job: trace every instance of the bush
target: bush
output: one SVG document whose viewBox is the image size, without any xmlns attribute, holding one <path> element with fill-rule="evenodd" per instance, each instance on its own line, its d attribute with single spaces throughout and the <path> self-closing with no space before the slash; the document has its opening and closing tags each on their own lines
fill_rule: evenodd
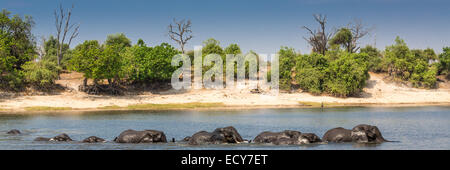
<svg viewBox="0 0 450 170">
<path fill-rule="evenodd" d="M 292 75 L 292 70 L 295 65 L 295 59 L 297 56 L 293 48 L 283 47 L 282 47 L 278 53 L 279 55 L 279 88 L 285 90 L 289 90 L 291 89 Z"/>
<path fill-rule="evenodd" d="M 365 87 L 366 81 L 369 77 L 368 71 L 369 69 L 367 59 L 368 55 L 364 53 L 356 54 L 345 53 L 341 53 L 341 56 L 336 60 L 331 62 L 326 72 L 326 79 L 324 83 L 324 91 L 338 97 L 346 97 L 357 94 Z"/>
<path fill-rule="evenodd" d="M 438 72 L 437 67 L 433 67 L 428 64 L 429 60 L 435 58 L 434 51 L 428 49 L 424 51 L 422 50 L 410 50 L 404 41 L 398 37 L 396 39 L 396 44 L 387 47 L 385 51 L 385 56 L 382 62 L 385 66 L 385 70 L 392 76 L 401 80 L 408 81 L 412 83 L 414 87 L 422 87 L 431 88 L 435 87 L 436 81 L 436 76 Z"/>
<path fill-rule="evenodd" d="M 321 94 L 323 91 L 323 83 L 325 78 L 326 70 L 328 66 L 328 61 L 324 55 L 313 53 L 309 55 L 299 55 L 296 61 L 295 72 L 296 72 L 295 79 L 301 89 L 310 92 L 314 94 Z"/>
<path fill-rule="evenodd" d="M 74 55 L 73 56 L 69 62 L 69 69 L 75 71 L 83 73 L 85 78 L 84 82 L 84 86 L 86 86 L 87 80 L 87 79 L 91 78 L 93 79 L 97 79 L 101 78 L 101 71 L 99 71 L 98 66 L 98 61 L 100 57 L 102 57 L 103 50 L 97 40 L 91 40 L 89 41 L 85 41 L 84 43 L 77 46 L 76 47 L 74 51 Z"/>
<path fill-rule="evenodd" d="M 52 87 L 54 84 L 55 80 L 57 80 L 59 75 L 58 74 L 61 69 L 57 65 L 55 62 L 48 61 L 44 60 L 37 62 L 27 62 L 27 63 L 23 65 L 23 74 L 25 78 L 25 81 L 31 85 L 39 89 L 44 89 Z"/>
<path fill-rule="evenodd" d="M 34 23 L 31 17 L 27 16 L 22 18 L 18 15 L 11 16 L 9 11 L 3 10 L 0 13 L 0 88 L 8 90 L 20 90 L 23 86 L 23 81 L 22 66 L 36 56 L 35 47 L 31 30 Z"/>
<path fill-rule="evenodd" d="M 439 56 L 439 69 L 438 67 L 439 74 L 444 75 L 449 73 L 450 71 L 450 47 L 444 47 L 443 50 L 443 54 L 442 52 Z"/>
<path fill-rule="evenodd" d="M 128 48 L 122 56 L 127 59 L 126 60 L 124 65 L 124 69 L 129 73 L 129 79 L 136 82 L 145 82 L 168 81 L 171 79 L 172 74 L 176 68 L 171 65 L 171 61 L 173 56 L 181 53 L 170 45 L 166 43 L 162 43 L 161 45 L 153 47 L 139 46 L 135 46 Z"/>
<path fill-rule="evenodd" d="M 381 52 L 377 49 L 376 48 L 369 45 L 368 45 L 365 47 L 360 49 L 360 53 L 366 53 L 368 56 L 368 63 L 369 71 L 378 72 L 379 72 L 383 71 L 384 67 L 383 69 L 382 57 Z"/>
</svg>

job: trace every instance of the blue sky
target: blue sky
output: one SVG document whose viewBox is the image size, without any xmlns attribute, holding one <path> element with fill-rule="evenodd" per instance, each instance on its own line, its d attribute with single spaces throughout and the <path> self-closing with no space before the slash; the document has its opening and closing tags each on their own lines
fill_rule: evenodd
<svg viewBox="0 0 450 170">
<path fill-rule="evenodd" d="M 165 42 L 177 45 L 167 37 L 167 27 L 174 18 L 181 19 L 186 18 L 192 20 L 194 37 L 187 45 L 187 49 L 192 49 L 196 45 L 201 45 L 202 41 L 211 37 L 220 41 L 222 46 L 226 46 L 233 42 L 240 45 L 243 51 L 253 50 L 259 53 L 276 53 L 281 46 L 290 46 L 303 53 L 310 53 L 310 48 L 307 43 L 302 37 L 306 35 L 306 31 L 300 28 L 304 25 L 316 28 L 312 14 L 322 13 L 328 16 L 330 29 L 344 26 L 355 18 L 360 19 L 367 25 L 375 28 L 371 35 L 362 40 L 363 45 L 375 43 L 375 36 L 377 48 L 383 49 L 394 42 L 395 37 L 399 36 L 405 40 L 411 48 L 425 48 L 430 47 L 440 52 L 443 46 L 450 46 L 450 2 L 445 0 L 430 0 L 426 1 L 406 0 L 306 0 L 181 0 L 68 0 L 62 1 L 54 0 L 0 0 L 0 8 L 6 9 L 16 14 L 33 16 L 36 23 L 33 32 L 36 37 L 47 36 L 55 34 L 53 11 L 61 1 L 67 8 L 74 2 L 75 6 L 73 21 L 81 23 L 80 34 L 74 41 L 73 46 L 86 40 L 96 40 L 105 41 L 107 34 L 120 33 L 125 33 L 135 44 L 140 37 L 149 45 L 153 46 Z"/>
</svg>

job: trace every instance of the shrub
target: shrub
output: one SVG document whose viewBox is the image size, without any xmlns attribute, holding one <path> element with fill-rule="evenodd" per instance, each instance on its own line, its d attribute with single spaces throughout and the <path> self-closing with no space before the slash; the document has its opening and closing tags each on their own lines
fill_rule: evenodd
<svg viewBox="0 0 450 170">
<path fill-rule="evenodd" d="M 324 55 L 313 53 L 309 55 L 299 55 L 296 61 L 295 70 L 296 73 L 295 78 L 296 82 L 299 84 L 300 88 L 306 91 L 310 92 L 314 94 L 321 94 L 323 91 L 323 83 L 325 78 L 326 70 L 328 66 L 328 61 Z"/>
<path fill-rule="evenodd" d="M 443 51 L 439 56 L 439 68 L 438 70 L 440 74 L 448 74 L 450 70 L 450 47 L 445 47 L 444 46 Z"/>
<path fill-rule="evenodd" d="M 166 81 L 170 80 L 173 72 L 175 71 L 176 67 L 171 66 L 172 57 L 180 53 L 180 52 L 170 45 L 166 43 L 162 43 L 161 45 L 153 47 L 139 46 L 134 46 L 127 49 L 122 55 L 123 58 L 125 58 L 124 69 L 129 75 L 129 79 L 136 82 L 145 82 Z"/>
<path fill-rule="evenodd" d="M 369 71 L 378 72 L 379 72 L 383 71 L 384 67 L 383 69 L 382 57 L 381 52 L 377 49 L 376 48 L 369 45 L 368 45 L 365 47 L 360 49 L 360 53 L 366 53 L 368 56 L 368 63 Z"/>
<path fill-rule="evenodd" d="M 297 56 L 293 48 L 283 47 L 282 47 L 278 53 L 279 55 L 279 88 L 285 90 L 289 90 L 291 89 L 292 75 L 292 70 L 295 65 L 295 59 Z"/>
<path fill-rule="evenodd" d="M 414 87 L 420 87 L 433 88 L 436 83 L 437 67 L 433 67 L 428 64 L 429 60 L 435 58 L 433 55 L 434 53 L 432 50 L 428 49 L 424 51 L 422 50 L 410 50 L 404 41 L 398 37 L 397 37 L 394 45 L 387 47 L 385 51 L 385 56 L 383 59 L 382 64 L 384 64 L 388 73 L 393 76 L 402 80 L 411 82 Z"/>
<path fill-rule="evenodd" d="M 32 59 L 36 57 L 35 47 L 31 30 L 34 23 L 31 17 L 27 16 L 23 18 L 18 15 L 11 16 L 9 11 L 3 10 L 0 13 L 0 88 L 11 90 L 20 90 L 23 86 L 23 75 L 21 71 L 24 64 Z"/>
<path fill-rule="evenodd" d="M 366 81 L 369 77 L 368 70 L 369 69 L 367 61 L 368 55 L 364 53 L 357 54 L 355 53 L 352 54 L 348 53 L 341 53 L 341 56 L 337 60 L 330 62 L 330 64 L 326 71 L 326 79 L 324 83 L 324 89 L 326 92 L 339 97 L 345 97 L 357 94 L 365 87 Z"/>
<path fill-rule="evenodd" d="M 48 88 L 54 85 L 54 81 L 58 79 L 58 74 L 61 69 L 59 68 L 55 62 L 48 61 L 46 60 L 41 60 L 43 61 L 35 62 L 27 62 L 27 63 L 23 65 L 23 74 L 25 78 L 25 81 L 31 85 L 39 89 L 43 89 Z"/>
</svg>

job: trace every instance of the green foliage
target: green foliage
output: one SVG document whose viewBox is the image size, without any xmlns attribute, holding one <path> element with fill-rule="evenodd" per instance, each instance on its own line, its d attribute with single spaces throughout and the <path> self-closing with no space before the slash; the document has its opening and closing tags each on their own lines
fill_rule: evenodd
<svg viewBox="0 0 450 170">
<path fill-rule="evenodd" d="M 172 74 L 176 67 L 171 66 L 171 61 L 173 56 L 181 53 L 170 45 L 166 43 L 162 43 L 161 45 L 152 47 L 140 46 L 134 46 L 126 50 L 122 55 L 125 60 L 125 70 L 128 70 L 130 80 L 138 82 L 146 82 L 167 81 L 171 79 Z"/>
<path fill-rule="evenodd" d="M 55 38 L 52 36 L 50 36 L 48 40 L 44 41 L 44 49 L 43 54 L 41 58 L 41 60 L 46 60 L 52 62 L 56 62 L 57 64 L 57 54 L 59 43 L 56 38 Z M 61 67 L 66 70 L 69 63 L 68 62 L 72 56 L 73 55 L 71 50 L 70 49 L 68 44 L 64 44 L 62 51 L 63 56 L 61 60 Z"/>
<path fill-rule="evenodd" d="M 10 11 L 2 10 L 0 14 L 0 88 L 12 90 L 18 90 L 22 87 L 23 83 L 22 79 L 23 77 L 21 71 L 24 64 L 29 61 L 33 59 L 36 55 L 34 41 L 31 32 L 32 26 L 35 24 L 30 16 L 26 16 L 23 18 L 17 15 L 11 16 Z"/>
<path fill-rule="evenodd" d="M 107 37 L 107 41 L 106 39 L 105 44 L 107 46 L 113 46 L 113 45 L 120 50 L 122 50 L 126 47 L 131 47 L 131 41 L 122 33 L 119 33 L 117 34 L 108 35 Z"/>
<path fill-rule="evenodd" d="M 402 80 L 411 82 L 414 87 L 422 87 L 431 88 L 435 87 L 436 83 L 437 67 L 433 67 L 428 64 L 430 58 L 434 58 L 432 50 L 426 50 L 427 52 L 420 50 L 410 50 L 404 41 L 398 37 L 395 39 L 395 44 L 386 48 L 384 61 L 381 63 L 386 64 L 387 72 L 394 77 Z"/>
<path fill-rule="evenodd" d="M 345 97 L 357 94 L 362 90 L 365 85 L 366 80 L 369 78 L 368 69 L 368 65 L 367 61 L 368 55 L 364 53 L 357 54 L 353 53 L 341 53 L 338 59 L 331 62 L 328 67 L 326 73 L 326 79 L 324 83 L 324 91 L 335 96 L 341 97 Z"/>
<path fill-rule="evenodd" d="M 283 47 L 282 46 L 279 52 L 278 51 L 279 57 L 279 88 L 285 90 L 289 90 L 291 89 L 292 75 L 292 70 L 295 65 L 295 59 L 297 56 L 293 48 Z"/>
<path fill-rule="evenodd" d="M 123 59 L 124 59 L 120 54 L 122 51 L 122 44 L 111 44 L 105 46 L 103 51 L 102 53 L 96 62 L 96 66 L 93 70 L 98 79 L 107 79 L 110 84 L 114 83 L 115 86 L 120 80 L 122 78 L 126 75 L 125 74 L 122 69 L 124 61 Z M 112 83 L 111 80 L 115 80 Z"/>
<path fill-rule="evenodd" d="M 240 47 L 236 44 L 230 44 L 229 46 L 225 48 L 224 53 L 227 54 L 233 54 L 235 55 L 240 54 L 242 53 Z"/>
<path fill-rule="evenodd" d="M 341 45 L 345 50 L 346 48 L 347 52 L 352 52 L 353 48 L 352 47 L 352 42 L 353 36 L 351 30 L 347 28 L 341 28 L 334 36 L 330 41 L 330 44 L 331 46 L 336 45 Z"/>
<path fill-rule="evenodd" d="M 360 49 L 360 53 L 366 53 L 368 56 L 369 71 L 378 72 L 384 71 L 383 70 L 384 63 L 383 65 L 382 63 L 382 56 L 380 51 L 374 47 L 368 45 L 365 47 Z"/>
<path fill-rule="evenodd" d="M 311 93 L 316 94 L 328 93 L 334 96 L 343 97 L 354 95 L 360 92 L 369 76 L 368 71 L 369 67 L 367 61 L 369 57 L 366 53 L 350 53 L 343 51 L 345 52 L 331 53 L 325 56 L 315 53 L 308 55 L 301 55 L 296 59 L 295 72 L 296 73 L 295 78 L 296 83 L 304 90 Z M 329 56 L 332 54 L 338 56 Z"/>
<path fill-rule="evenodd" d="M 98 70 L 98 61 L 102 56 L 103 50 L 97 40 L 91 40 L 89 41 L 85 41 L 84 43 L 77 46 L 76 47 L 74 51 L 74 54 L 69 63 L 70 63 L 70 69 L 79 72 L 84 73 L 84 77 L 86 78 L 90 78 L 97 79 L 101 78 L 101 75 L 98 75 L 99 71 Z"/>
<path fill-rule="evenodd" d="M 58 79 L 58 74 L 61 69 L 56 63 L 51 61 L 45 60 L 43 60 L 38 62 L 34 62 L 30 61 L 23 65 L 23 72 L 25 79 L 26 82 L 33 86 L 38 88 L 39 89 L 45 89 L 50 88 L 53 84 L 54 86 L 54 81 Z"/>
<path fill-rule="evenodd" d="M 439 56 L 439 66 L 438 70 L 440 74 L 446 74 L 450 73 L 450 47 L 444 47 L 443 50 L 443 54 L 442 52 Z"/>
<path fill-rule="evenodd" d="M 222 63 L 225 67 L 226 61 L 226 57 L 224 51 L 220 45 L 220 42 L 212 38 L 208 39 L 203 42 L 202 55 L 202 61 L 204 61 L 206 56 L 210 55 L 211 54 L 216 54 L 220 56 L 221 56 L 223 63 Z M 202 72 L 203 74 L 215 66 L 215 63 L 208 66 L 203 66 L 202 68 Z"/>
<path fill-rule="evenodd" d="M 326 70 L 329 64 L 327 58 L 321 54 L 313 53 L 309 55 L 299 55 L 296 60 L 295 70 L 296 76 L 295 74 L 295 79 L 299 86 L 304 90 L 310 92 L 314 94 L 321 94 L 323 91 L 323 84 L 325 80 L 326 76 Z"/>
</svg>

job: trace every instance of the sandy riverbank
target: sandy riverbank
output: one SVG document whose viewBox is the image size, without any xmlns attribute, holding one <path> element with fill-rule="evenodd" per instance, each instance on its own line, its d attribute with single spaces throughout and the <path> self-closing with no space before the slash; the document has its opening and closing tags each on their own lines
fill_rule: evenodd
<svg viewBox="0 0 450 170">
<path fill-rule="evenodd" d="M 441 88 L 428 90 L 405 87 L 394 83 L 386 83 L 383 79 L 383 75 L 371 73 L 371 77 L 363 93 L 359 97 L 339 98 L 327 96 L 314 96 L 310 94 L 302 92 L 273 94 L 268 93 L 256 94 L 252 94 L 249 89 L 235 90 L 202 90 L 176 91 L 172 90 L 160 92 L 157 94 L 147 92 L 141 95 L 113 96 L 99 96 L 89 95 L 73 90 L 64 91 L 59 94 L 42 96 L 25 96 L 3 95 L 0 99 L 0 112 L 25 112 L 49 110 L 66 110 L 78 111 L 101 110 L 125 110 L 132 109 L 136 110 L 181 109 L 240 109 L 263 108 L 282 108 L 305 107 L 320 107 L 322 102 L 327 107 L 350 106 L 411 106 L 434 105 L 441 105 L 450 106 L 450 90 L 448 82 L 441 83 Z M 71 77 L 57 82 L 75 90 L 81 81 L 79 77 Z M 175 106 L 178 104 L 184 104 L 180 106 Z"/>
</svg>

